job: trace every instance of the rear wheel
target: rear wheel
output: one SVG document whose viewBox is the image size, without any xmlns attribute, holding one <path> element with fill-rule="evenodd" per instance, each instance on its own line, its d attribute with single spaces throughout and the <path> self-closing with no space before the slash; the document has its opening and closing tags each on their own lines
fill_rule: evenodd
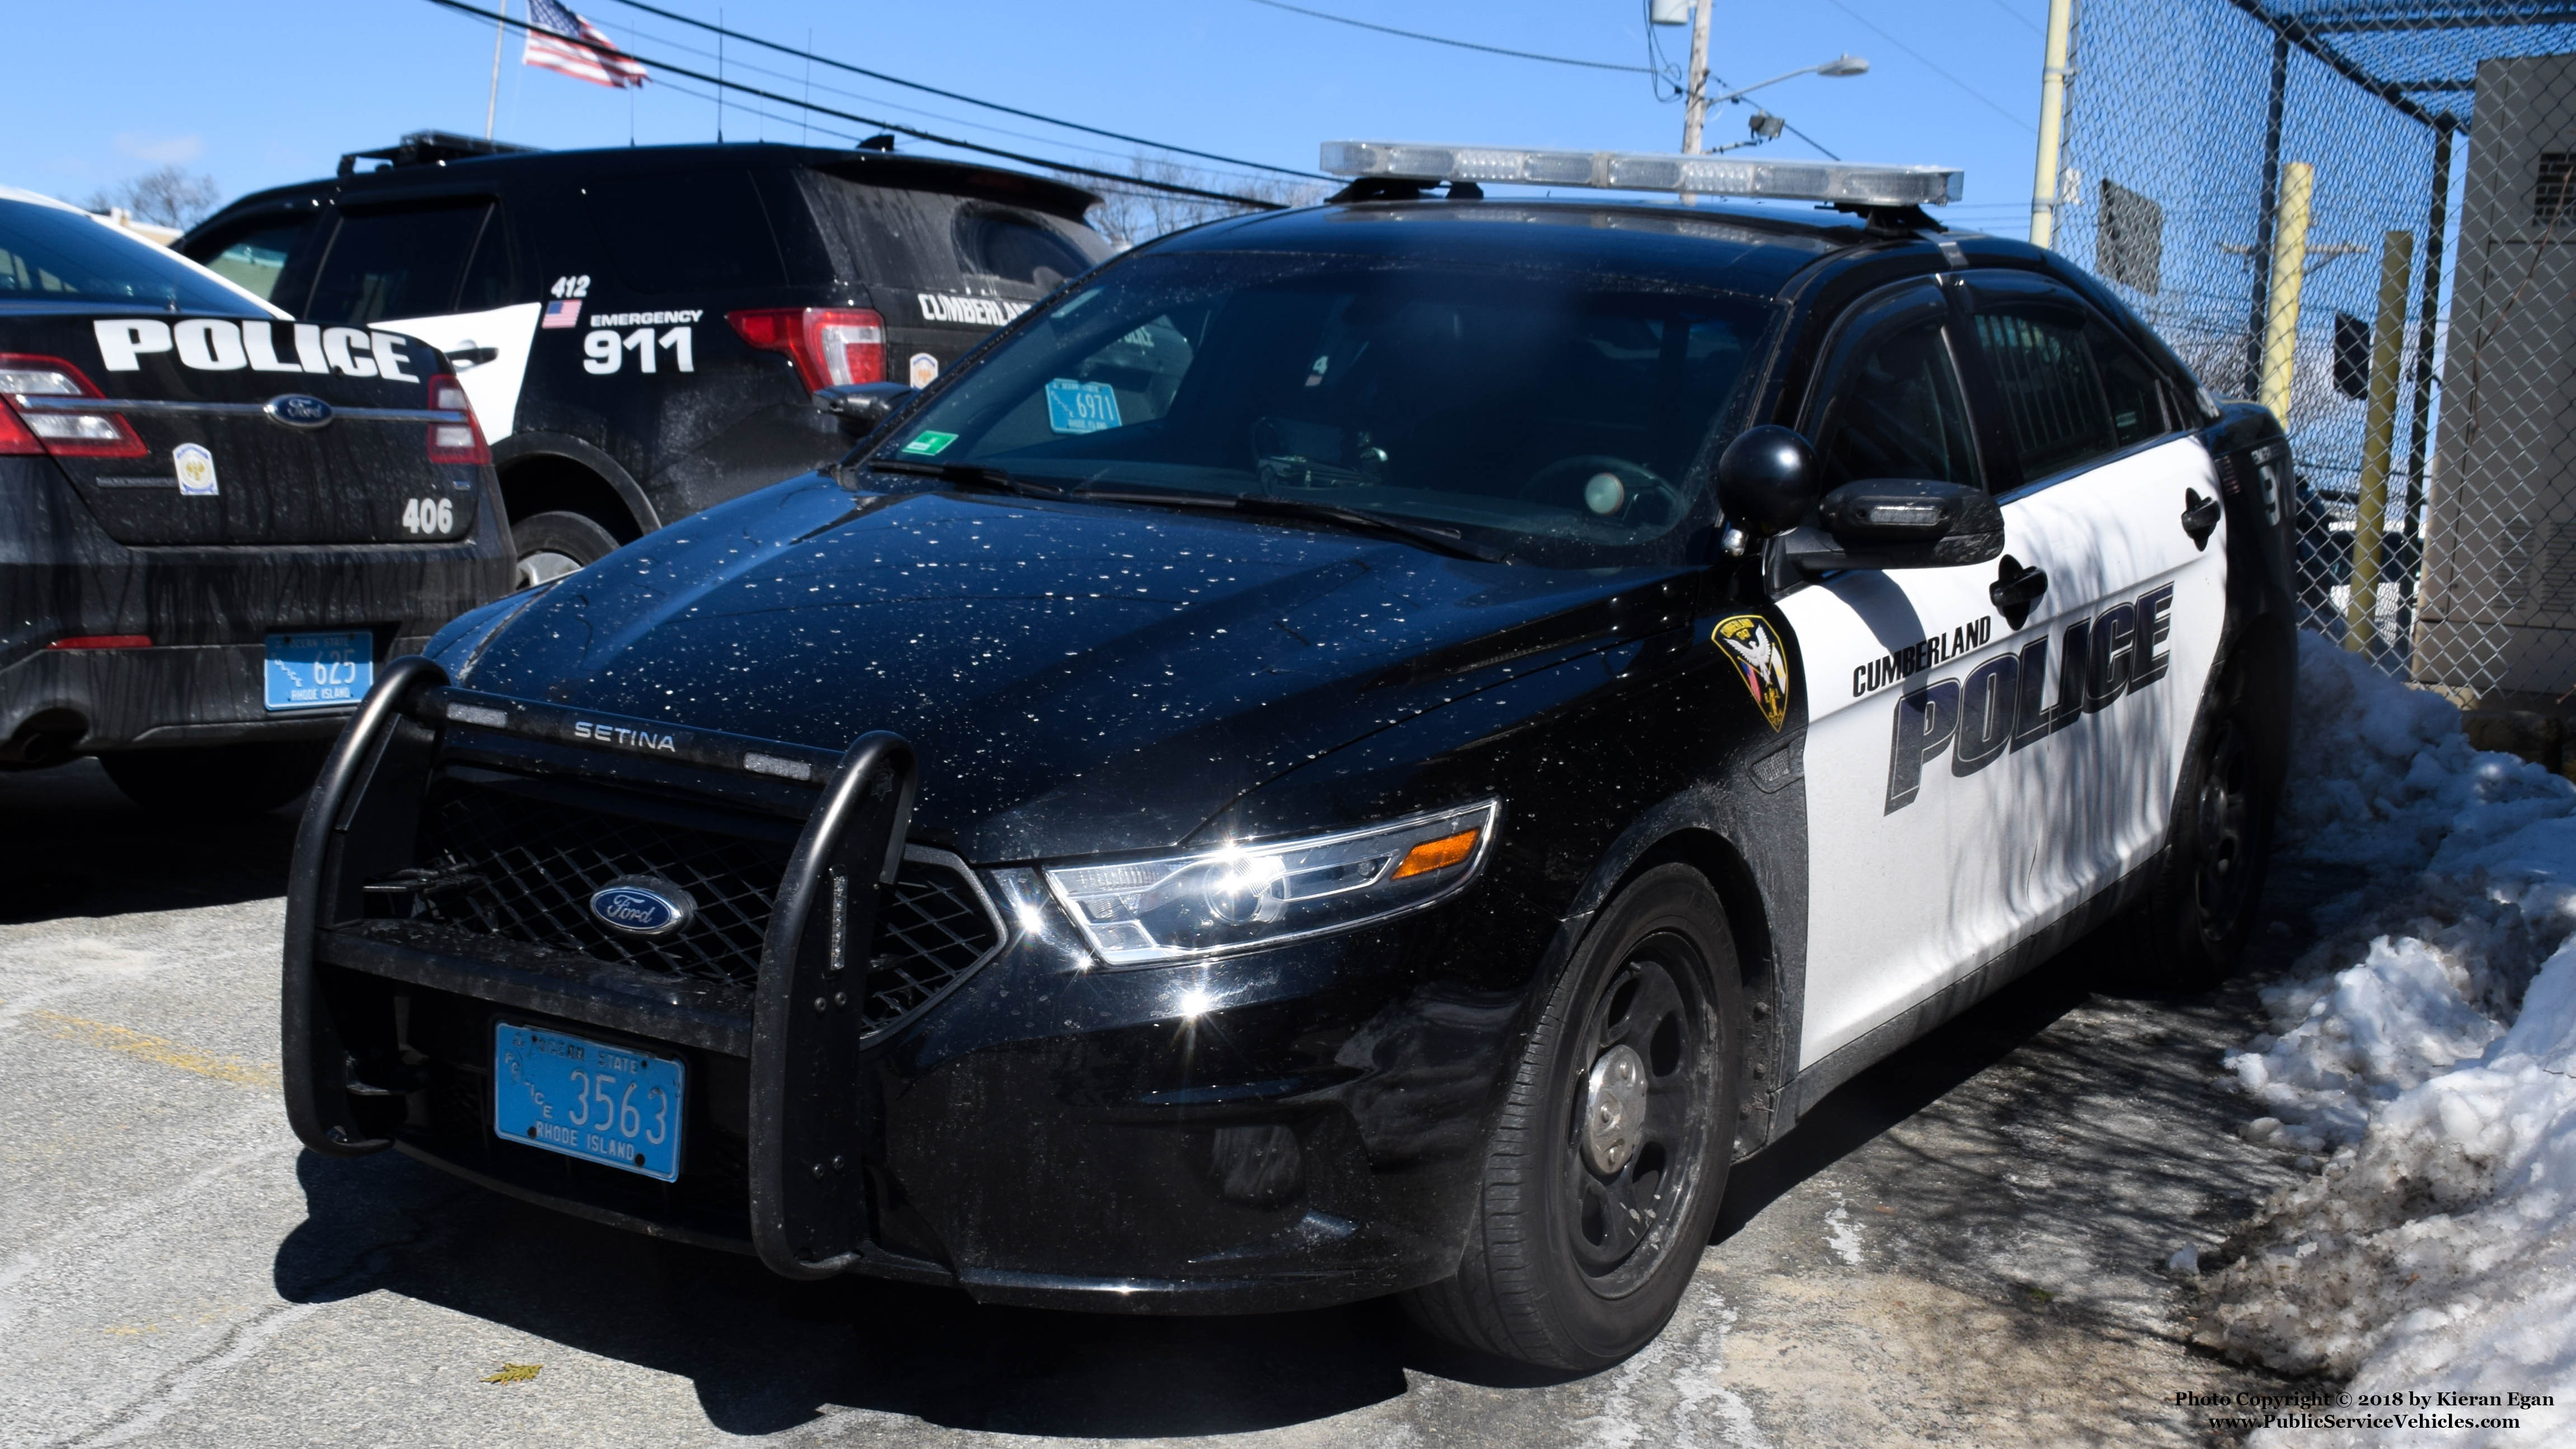
<svg viewBox="0 0 2576 1449">
<path fill-rule="evenodd" d="M 564 511 L 535 513 L 512 523 L 511 530 L 518 557 L 516 587 L 524 589 L 562 577 L 599 560 L 618 547 L 617 540 L 605 527 L 585 515 Z"/>
<path fill-rule="evenodd" d="M 2277 753 L 2262 736 L 2260 712 L 2250 706 L 2244 672 L 2231 668 L 2222 678 L 2194 738 L 2176 797 L 2176 812 L 2149 897 L 2131 922 L 2113 929 L 2139 985 L 2195 990 L 2218 984 L 2234 973 L 2256 923 L 2271 839 L 2276 796 L 2267 762 Z"/>
<path fill-rule="evenodd" d="M 263 813 L 290 802 L 310 789 L 331 746 L 329 741 L 294 741 L 111 753 L 100 756 L 102 766 L 119 789 L 135 803 L 157 813 L 201 817 L 247 816 Z"/>
<path fill-rule="evenodd" d="M 1526 1049 L 1488 1153 L 1477 1215 L 1457 1274 L 1406 1296 L 1407 1311 L 1432 1334 L 1477 1350 L 1549 1368 L 1584 1371 L 1615 1363 L 1653 1339 L 1670 1318 L 1701 1259 L 1730 1169 L 1743 1031 L 1738 966 L 1723 907 L 1702 876 L 1684 865 L 1650 869 L 1620 892 L 1597 918 Z"/>
</svg>

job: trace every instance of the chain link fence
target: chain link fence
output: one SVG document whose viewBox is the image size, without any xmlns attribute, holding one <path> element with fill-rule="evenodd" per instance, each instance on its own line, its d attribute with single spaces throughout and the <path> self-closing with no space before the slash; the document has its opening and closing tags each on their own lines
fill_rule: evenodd
<svg viewBox="0 0 2576 1449">
<path fill-rule="evenodd" d="M 2309 624 L 2402 676 L 2475 706 L 2556 708 L 2576 683 L 2576 6 L 2516 0 L 2358 0 L 2302 6 L 2266 0 L 2076 0 L 2055 246 L 2111 283 L 2221 395 L 2260 399 L 2284 418 L 2296 456 L 2300 599 Z"/>
</svg>

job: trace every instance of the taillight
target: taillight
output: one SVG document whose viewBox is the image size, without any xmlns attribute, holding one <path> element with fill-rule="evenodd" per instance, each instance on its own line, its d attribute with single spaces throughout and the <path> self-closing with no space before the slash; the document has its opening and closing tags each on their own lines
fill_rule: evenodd
<svg viewBox="0 0 2576 1449">
<path fill-rule="evenodd" d="M 61 398 L 100 398 L 104 396 L 75 365 L 57 358 L 0 353 L 0 415 L 14 415 L 15 427 L 0 421 L 0 453 L 30 453 L 40 451 L 60 457 L 124 458 L 145 456 L 149 450 L 120 414 L 93 410 L 60 410 L 48 405 Z"/>
<path fill-rule="evenodd" d="M 788 353 L 809 392 L 829 386 L 882 381 L 886 378 L 884 320 L 871 309 L 777 308 L 728 312 L 727 320 L 747 344 L 757 349 Z"/>
<path fill-rule="evenodd" d="M 455 376 L 442 374 L 427 379 L 428 402 L 432 410 L 464 414 L 461 422 L 433 421 L 428 430 L 427 454 L 429 462 L 445 464 L 487 464 L 490 460 L 490 454 L 465 391 Z"/>
</svg>

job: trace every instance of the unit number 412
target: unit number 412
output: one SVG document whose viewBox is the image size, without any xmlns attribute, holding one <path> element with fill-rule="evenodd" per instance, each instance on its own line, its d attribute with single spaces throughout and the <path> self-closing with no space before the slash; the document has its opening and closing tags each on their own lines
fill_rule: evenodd
<svg viewBox="0 0 2576 1449">
<path fill-rule="evenodd" d="M 677 371 L 694 372 L 692 328 L 678 325 L 656 335 L 653 328 L 640 328 L 621 334 L 611 330 L 595 330 L 584 336 L 584 369 L 591 374 L 610 374 L 619 371 L 626 353 L 635 353 L 638 371 L 649 374 L 657 371 L 657 352 L 672 351 Z"/>
</svg>

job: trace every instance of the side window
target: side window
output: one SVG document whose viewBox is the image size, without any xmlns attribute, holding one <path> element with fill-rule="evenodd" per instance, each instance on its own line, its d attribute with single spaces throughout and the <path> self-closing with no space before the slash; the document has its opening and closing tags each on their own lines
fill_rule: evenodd
<svg viewBox="0 0 2576 1449">
<path fill-rule="evenodd" d="M 1047 290 L 1088 269 L 1090 261 L 1070 242 L 1032 218 L 970 206 L 958 211 L 953 228 L 961 266 L 971 273 L 1031 284 Z"/>
<path fill-rule="evenodd" d="M 785 271 L 767 216 L 750 176 L 742 170 L 599 179 L 585 187 L 594 233 L 607 250 L 623 284 L 648 294 L 785 285 Z"/>
<path fill-rule="evenodd" d="M 2078 317 L 2062 307 L 2008 307 L 1979 313 L 1975 321 L 1978 344 L 2002 399 L 2020 453 L 2024 479 L 2035 480 L 2072 468 L 2120 446 L 2101 378 Z"/>
<path fill-rule="evenodd" d="M 501 307 L 522 300 L 512 248 L 503 212 L 496 206 L 485 223 L 465 275 L 456 306 L 458 312 L 476 312 Z"/>
<path fill-rule="evenodd" d="M 344 210 L 307 306 L 301 315 L 317 322 L 356 324 L 443 314 L 454 310 L 458 284 L 491 206 L 481 203 L 355 212 Z"/>
<path fill-rule="evenodd" d="M 1942 319 L 1931 317 L 1872 341 L 1846 364 L 1831 383 L 1817 443 L 1823 486 L 1828 489 L 1863 478 L 1909 478 L 1974 484 L 1980 482 L 1959 381 L 1944 339 Z"/>
<path fill-rule="evenodd" d="M 190 254 L 211 270 L 263 299 L 293 309 L 294 301 L 280 295 L 278 290 L 291 262 L 303 251 L 314 228 L 308 217 L 234 230 L 191 248 Z"/>
<path fill-rule="evenodd" d="M 2105 329 L 2096 324 L 2086 329 L 2095 358 L 2099 363 L 2108 402 L 2113 434 L 2117 445 L 2123 447 L 2159 436 L 2174 426 L 2167 414 L 2163 387 L 2156 372 Z"/>
</svg>

